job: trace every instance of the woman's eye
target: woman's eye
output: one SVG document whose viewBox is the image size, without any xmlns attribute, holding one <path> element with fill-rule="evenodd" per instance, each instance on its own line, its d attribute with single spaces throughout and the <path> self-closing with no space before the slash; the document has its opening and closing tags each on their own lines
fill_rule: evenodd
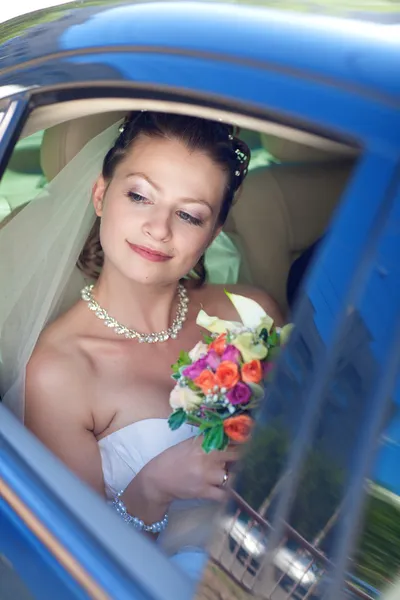
<svg viewBox="0 0 400 600">
<path fill-rule="evenodd" d="M 202 220 L 198 218 L 194 217 L 188 213 L 181 211 L 177 213 L 182 220 L 194 225 L 198 226 L 202 225 Z"/>
<path fill-rule="evenodd" d="M 146 201 L 146 198 L 140 194 L 135 192 L 129 191 L 127 194 L 127 195 L 133 202 L 137 202 L 138 203 Z"/>
</svg>

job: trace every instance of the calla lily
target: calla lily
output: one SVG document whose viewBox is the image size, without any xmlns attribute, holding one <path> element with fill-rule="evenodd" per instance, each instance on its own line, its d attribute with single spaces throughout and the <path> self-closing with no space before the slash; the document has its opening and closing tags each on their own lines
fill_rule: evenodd
<svg viewBox="0 0 400 600">
<path fill-rule="evenodd" d="M 219 334 L 236 328 L 241 326 L 241 324 L 235 322 L 222 320 L 217 317 L 212 317 L 207 314 L 204 310 L 200 310 L 196 320 L 196 324 L 213 333 Z"/>
<path fill-rule="evenodd" d="M 290 323 L 289 323 L 282 328 L 280 332 L 280 342 L 282 346 L 286 344 L 290 336 L 291 332 L 294 327 L 294 325 Z"/>
<path fill-rule="evenodd" d="M 219 334 L 231 330 L 236 329 L 243 326 L 255 330 L 259 333 L 265 328 L 269 333 L 273 325 L 273 320 L 256 301 L 246 297 L 224 291 L 235 307 L 240 317 L 241 322 L 227 321 L 208 315 L 204 310 L 200 310 L 195 323 L 213 333 Z"/>
<path fill-rule="evenodd" d="M 238 335 L 231 343 L 240 351 L 244 361 L 249 362 L 254 359 L 262 360 L 267 357 L 268 351 L 266 345 L 260 342 L 255 343 L 253 333 L 249 332 L 245 332 Z"/>
<path fill-rule="evenodd" d="M 226 291 L 224 291 L 235 307 L 240 317 L 243 324 L 246 328 L 261 330 L 265 328 L 269 333 L 273 324 L 273 319 L 271 319 L 260 305 L 255 301 L 249 298 L 239 295 L 230 293 Z"/>
<path fill-rule="evenodd" d="M 267 316 L 263 317 L 260 323 L 257 328 L 257 333 L 260 334 L 265 328 L 268 332 L 268 334 L 270 333 L 274 322 L 272 318 L 268 315 L 265 315 Z"/>
</svg>

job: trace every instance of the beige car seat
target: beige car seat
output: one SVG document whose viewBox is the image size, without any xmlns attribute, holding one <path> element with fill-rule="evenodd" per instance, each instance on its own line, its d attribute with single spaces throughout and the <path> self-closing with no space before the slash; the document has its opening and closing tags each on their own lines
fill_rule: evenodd
<svg viewBox="0 0 400 600">
<path fill-rule="evenodd" d="M 267 150 L 282 162 L 268 167 L 250 171 L 239 199 L 231 213 L 225 230 L 239 234 L 249 267 L 253 284 L 267 291 L 279 304 L 285 314 L 287 310 L 286 285 L 290 267 L 297 257 L 323 235 L 341 196 L 351 169 L 352 161 L 290 142 L 275 149 L 275 145 L 266 139 L 265 145 Z"/>
<path fill-rule="evenodd" d="M 296 257 L 322 235 L 331 217 L 332 212 L 339 199 L 349 173 L 350 165 L 348 160 L 291 142 L 284 142 L 278 138 L 264 136 L 264 146 L 283 163 L 249 172 L 240 198 L 232 210 L 226 226 L 226 231 L 237 235 L 245 254 L 245 259 L 249 266 L 253 283 L 269 292 L 278 302 L 285 313 L 287 308 L 286 293 L 286 280 L 291 264 Z M 77 153 L 89 139 L 123 117 L 123 113 L 109 113 L 80 118 L 57 125 L 46 131 L 43 141 L 41 155 L 42 168 L 48 180 L 52 179 Z M 76 300 L 78 291 L 84 283 L 83 275 L 77 270 L 62 308 L 66 308 Z"/>
</svg>

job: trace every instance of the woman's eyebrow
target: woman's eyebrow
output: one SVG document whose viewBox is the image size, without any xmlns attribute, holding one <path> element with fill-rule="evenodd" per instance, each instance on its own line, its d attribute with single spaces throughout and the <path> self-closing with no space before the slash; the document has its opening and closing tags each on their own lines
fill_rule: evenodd
<svg viewBox="0 0 400 600">
<path fill-rule="evenodd" d="M 161 191 L 161 187 L 153 181 L 150 177 L 143 173 L 139 172 L 133 172 L 128 174 L 127 174 L 126 178 L 132 177 L 134 176 L 138 176 L 144 179 L 153 187 L 158 191 Z"/>
<path fill-rule="evenodd" d="M 180 200 L 186 203 L 191 203 L 202 204 L 208 207 L 211 212 L 213 212 L 213 208 L 211 204 L 207 201 L 199 198 L 183 198 Z"/>
<path fill-rule="evenodd" d="M 137 176 L 135 177 L 140 177 L 144 179 L 153 187 L 160 192 L 162 188 L 147 175 L 143 173 L 139 172 L 132 172 L 128 174 L 127 173 L 126 178 Z M 191 198 L 180 198 L 181 202 L 190 203 L 202 204 L 208 207 L 212 214 L 213 212 L 213 208 L 211 204 L 207 201 L 203 199 L 199 198 Z"/>
</svg>

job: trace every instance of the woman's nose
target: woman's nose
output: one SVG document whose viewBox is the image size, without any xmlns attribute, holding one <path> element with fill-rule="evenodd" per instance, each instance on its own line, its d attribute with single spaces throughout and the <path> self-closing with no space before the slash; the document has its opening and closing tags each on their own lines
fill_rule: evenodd
<svg viewBox="0 0 400 600">
<path fill-rule="evenodd" d="M 158 210 L 160 211 L 153 211 L 148 220 L 144 225 L 145 233 L 156 241 L 161 242 L 168 241 L 171 237 L 171 218 L 170 214 L 165 211 Z"/>
</svg>

